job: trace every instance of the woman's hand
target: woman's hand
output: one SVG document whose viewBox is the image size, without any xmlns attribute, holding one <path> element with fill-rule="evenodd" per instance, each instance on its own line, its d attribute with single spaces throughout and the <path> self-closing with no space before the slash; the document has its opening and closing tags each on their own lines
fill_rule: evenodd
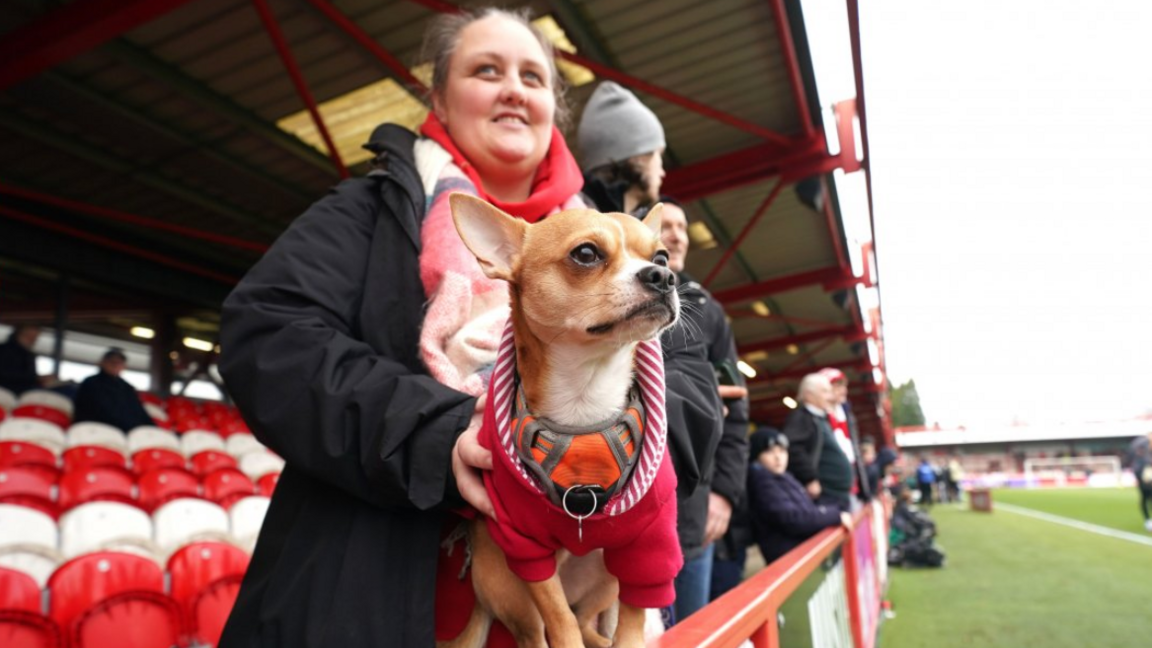
<svg viewBox="0 0 1152 648">
<path fill-rule="evenodd" d="M 460 493 L 464 500 L 482 513 L 495 519 L 495 511 L 484 485 L 480 470 L 490 470 L 494 467 L 492 453 L 479 444 L 478 435 L 483 419 L 483 414 L 486 402 L 486 395 L 482 395 L 477 401 L 475 411 L 468 427 L 458 438 L 452 452 L 452 469 Z"/>
</svg>

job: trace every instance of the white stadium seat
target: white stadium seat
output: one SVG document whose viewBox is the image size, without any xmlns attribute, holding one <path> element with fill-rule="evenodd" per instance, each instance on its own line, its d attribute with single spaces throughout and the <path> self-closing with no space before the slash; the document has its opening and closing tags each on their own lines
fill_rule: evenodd
<svg viewBox="0 0 1152 648">
<path fill-rule="evenodd" d="M 270 498 L 263 496 L 250 496 L 239 500 L 233 504 L 229 512 L 231 528 L 231 534 L 241 546 L 250 551 L 254 546 L 268 508 L 270 504 Z"/>
<path fill-rule="evenodd" d="M 39 545 L 54 549 L 58 547 L 59 540 L 56 522 L 48 515 L 40 511 L 23 506 L 8 504 L 0 504 L 0 545 L 23 544 Z"/>
<path fill-rule="evenodd" d="M 241 433 L 231 434 L 225 441 L 225 446 L 226 452 L 238 460 L 244 455 L 253 452 L 267 452 L 267 448 L 257 440 L 255 436 L 249 433 Z"/>
<path fill-rule="evenodd" d="M 18 398 L 17 405 L 39 405 L 57 410 L 65 413 L 71 418 L 74 412 L 73 403 L 71 399 L 59 393 L 53 391 L 40 389 L 26 391 Z"/>
<path fill-rule="evenodd" d="M 180 436 L 181 449 L 184 455 L 190 458 L 200 452 L 207 450 L 215 450 L 221 452 L 226 452 L 224 441 L 220 435 L 214 432 L 202 430 L 189 430 Z"/>
<path fill-rule="evenodd" d="M 261 477 L 270 473 L 278 473 L 282 472 L 285 464 L 284 460 L 278 456 L 270 452 L 252 452 L 242 456 L 239 461 L 239 468 L 243 472 L 251 479 L 255 482 Z"/>
<path fill-rule="evenodd" d="M 102 549 L 130 550 L 140 547 L 148 552 L 154 552 L 152 541 L 152 521 L 145 511 L 131 505 L 117 502 L 97 501 L 77 506 L 63 515 L 60 520 L 61 553 L 69 559 L 81 554 Z"/>
<path fill-rule="evenodd" d="M 67 431 L 66 436 L 67 447 L 90 446 L 99 446 L 111 448 L 119 451 L 123 454 L 127 451 L 128 447 L 126 436 L 122 430 L 107 424 L 95 422 L 82 422 L 73 424 Z"/>
<path fill-rule="evenodd" d="M 25 441 L 34 443 L 52 449 L 58 456 L 63 450 L 66 443 L 66 437 L 64 432 L 59 426 L 42 420 L 26 418 L 5 419 L 0 425 L 0 441 Z"/>
<path fill-rule="evenodd" d="M 181 444 L 176 434 L 158 427 L 150 426 L 140 426 L 131 430 L 127 436 L 129 454 L 134 454 L 142 449 L 159 448 L 168 449 L 181 452 Z"/>
<path fill-rule="evenodd" d="M 158 421 L 165 422 L 169 420 L 169 416 L 162 406 L 146 402 L 143 405 L 145 410 L 154 421 Z"/>
<path fill-rule="evenodd" d="M 206 539 L 231 541 L 229 515 L 223 508 L 212 502 L 197 498 L 179 498 L 170 501 L 158 508 L 153 514 L 154 538 L 156 544 L 164 555 L 169 555 L 190 541 Z"/>
</svg>

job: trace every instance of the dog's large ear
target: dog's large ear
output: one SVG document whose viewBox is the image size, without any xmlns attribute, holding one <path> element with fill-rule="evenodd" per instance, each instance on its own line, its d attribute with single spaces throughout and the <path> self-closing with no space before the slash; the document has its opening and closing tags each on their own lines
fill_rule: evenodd
<svg viewBox="0 0 1152 648">
<path fill-rule="evenodd" d="M 464 243 L 477 259 L 486 277 L 511 281 L 513 269 L 521 252 L 527 224 L 523 220 L 510 216 L 483 200 L 467 194 L 455 193 L 448 196 L 455 226 Z"/>
<path fill-rule="evenodd" d="M 641 222 L 647 226 L 658 239 L 661 237 L 663 203 L 658 203 L 652 206 Z"/>
</svg>

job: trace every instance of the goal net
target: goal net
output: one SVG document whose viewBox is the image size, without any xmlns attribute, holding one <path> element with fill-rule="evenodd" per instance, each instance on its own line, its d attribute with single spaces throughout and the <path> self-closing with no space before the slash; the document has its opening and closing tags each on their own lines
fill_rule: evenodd
<svg viewBox="0 0 1152 648">
<path fill-rule="evenodd" d="M 1030 487 L 1043 486 L 1052 486 L 1057 487 L 1070 486 L 1116 487 L 1121 485 L 1122 471 L 1120 458 L 1115 456 L 1090 456 L 1086 457 L 1030 458 L 1024 461 L 1025 480 Z"/>
</svg>

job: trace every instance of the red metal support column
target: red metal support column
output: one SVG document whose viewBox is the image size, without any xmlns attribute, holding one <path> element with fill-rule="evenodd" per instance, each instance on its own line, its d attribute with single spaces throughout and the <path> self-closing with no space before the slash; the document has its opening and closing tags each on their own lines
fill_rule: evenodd
<svg viewBox="0 0 1152 648">
<path fill-rule="evenodd" d="M 136 27 L 166 14 L 186 4 L 192 0 L 86 0 L 65 5 L 4 36 L 0 43 L 0 91 L 5 89 L 84 52 L 92 49 Z"/>
<path fill-rule="evenodd" d="M 588 69 L 600 77 L 614 81 L 715 120 L 783 146 L 791 147 L 797 144 L 797 140 L 703 104 L 697 102 L 659 86 L 573 53 L 557 50 L 556 54 L 564 59 Z M 413 2 L 442 13 L 461 13 L 463 8 L 442 0 L 409 0 Z"/>
<path fill-rule="evenodd" d="M 305 103 L 315 125 L 327 147 L 329 155 L 342 178 L 349 178 L 350 174 L 343 162 L 319 111 L 317 104 L 305 80 L 282 32 L 266 0 L 252 0 L 255 7 L 275 47 L 301 98 Z"/>
<path fill-rule="evenodd" d="M 327 17 L 332 23 L 350 36 L 359 43 L 412 89 L 423 95 L 429 90 L 420 80 L 413 76 L 405 65 L 362 29 L 326 0 L 306 0 L 310 4 Z"/>
<path fill-rule="evenodd" d="M 841 549 L 841 557 L 844 567 L 846 599 L 848 608 L 848 620 L 854 647 L 859 648 L 865 648 L 858 583 L 860 577 L 856 551 L 855 529 L 862 524 L 866 524 L 870 518 L 862 513 L 858 513 L 854 516 L 852 529 L 847 532 L 846 537 Z"/>
<path fill-rule="evenodd" d="M 775 20 L 782 53 L 788 68 L 790 85 L 800 120 L 804 128 L 805 135 L 809 137 L 813 135 L 814 129 L 800 71 L 790 24 L 784 4 L 784 0 L 771 0 L 772 7 Z"/>
<path fill-rule="evenodd" d="M 745 225 L 704 280 L 703 285 L 708 288 L 720 271 L 737 251 L 744 240 L 775 201 L 784 185 L 783 180 L 779 180 L 751 218 Z"/>
</svg>

